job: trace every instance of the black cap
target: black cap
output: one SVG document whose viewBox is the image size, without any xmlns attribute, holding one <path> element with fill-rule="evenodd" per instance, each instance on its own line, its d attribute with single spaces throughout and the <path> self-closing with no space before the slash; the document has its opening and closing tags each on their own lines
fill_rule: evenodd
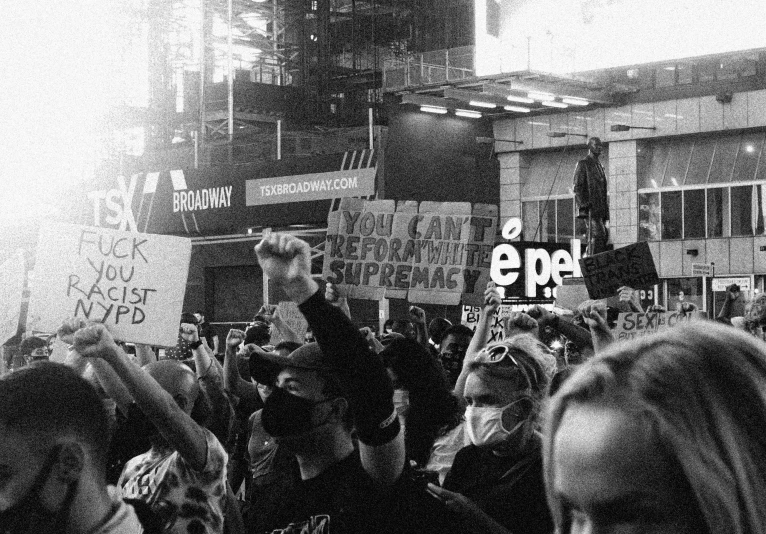
<svg viewBox="0 0 766 534">
<path fill-rule="evenodd" d="M 250 355 L 250 376 L 259 383 L 272 385 L 283 368 L 295 368 L 313 370 L 323 370 L 335 372 L 340 372 L 344 370 L 324 363 L 322 353 L 317 343 L 310 343 L 301 346 L 285 357 L 275 352 L 270 353 L 255 351 Z"/>
</svg>

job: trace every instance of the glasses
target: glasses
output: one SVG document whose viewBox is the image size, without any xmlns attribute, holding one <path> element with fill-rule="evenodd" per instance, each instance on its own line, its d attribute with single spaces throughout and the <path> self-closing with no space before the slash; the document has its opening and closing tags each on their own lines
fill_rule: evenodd
<svg viewBox="0 0 766 534">
<path fill-rule="evenodd" d="M 528 384 L 533 390 L 537 390 L 538 383 L 536 370 L 530 365 L 522 365 L 516 357 L 514 357 L 513 352 L 520 353 L 519 349 L 505 344 L 500 344 L 492 347 L 482 349 L 477 356 L 476 361 L 481 363 L 498 364 L 506 360 L 510 360 L 515 367 L 519 369 L 526 379 Z"/>
</svg>

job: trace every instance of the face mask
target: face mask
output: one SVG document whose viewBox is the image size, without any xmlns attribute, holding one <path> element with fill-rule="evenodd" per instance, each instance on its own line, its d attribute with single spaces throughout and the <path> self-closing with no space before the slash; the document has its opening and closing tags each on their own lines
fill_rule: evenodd
<svg viewBox="0 0 766 534">
<path fill-rule="evenodd" d="M 310 431 L 321 424 L 313 426 L 312 419 L 313 407 L 333 399 L 327 399 L 319 401 L 313 401 L 294 395 L 279 387 L 275 387 L 271 393 L 265 401 L 262 416 L 262 424 L 267 433 L 274 437 L 296 436 Z"/>
<path fill-rule="evenodd" d="M 0 513 L 0 533 L 5 534 L 55 534 L 64 533 L 66 529 L 66 523 L 70 507 L 76 491 L 77 483 L 72 481 L 60 510 L 56 512 L 52 512 L 46 509 L 41 502 L 39 493 L 46 482 L 58 458 L 58 449 L 53 449 L 27 494 L 23 496 L 12 506 Z"/>
<path fill-rule="evenodd" d="M 466 432 L 472 444 L 476 446 L 492 446 L 501 443 L 513 434 L 526 423 L 525 419 L 518 422 L 512 429 L 508 430 L 503 427 L 502 418 L 504 411 L 515 404 L 520 401 L 525 401 L 528 399 L 520 399 L 503 407 L 481 407 L 467 406 L 465 414 L 466 427 Z"/>
</svg>

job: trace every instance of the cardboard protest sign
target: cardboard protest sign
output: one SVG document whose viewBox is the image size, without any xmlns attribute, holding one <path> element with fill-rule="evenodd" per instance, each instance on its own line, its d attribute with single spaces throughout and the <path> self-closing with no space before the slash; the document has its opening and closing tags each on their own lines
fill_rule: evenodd
<svg viewBox="0 0 766 534">
<path fill-rule="evenodd" d="M 556 294 L 555 305 L 560 308 L 574 311 L 577 310 L 579 305 L 589 299 L 588 291 L 582 278 L 564 278 L 563 285 L 556 288 Z"/>
<path fill-rule="evenodd" d="M 284 323 L 292 329 L 299 337 L 302 341 L 308 327 L 308 323 L 295 302 L 291 301 L 280 301 L 277 306 L 277 313 Z M 271 339 L 270 344 L 275 345 L 284 340 L 276 329 L 272 327 Z"/>
<path fill-rule="evenodd" d="M 348 297 L 369 299 L 394 298 L 408 298 L 412 303 L 459 304 L 464 293 L 474 302 L 481 302 L 488 278 L 492 245 L 497 223 L 497 206 L 477 205 L 472 209 L 469 203 L 402 202 L 397 207 L 393 201 L 369 201 L 348 198 L 341 201 L 340 209 L 329 214 L 323 273 L 323 277 L 332 283 L 344 287 Z"/>
<path fill-rule="evenodd" d="M 704 312 L 693 312 L 683 315 L 679 312 L 657 313 L 647 313 L 630 312 L 619 314 L 618 320 L 613 332 L 615 339 L 624 340 L 658 333 L 683 323 L 703 319 L 707 317 Z"/>
<path fill-rule="evenodd" d="M 25 259 L 23 251 L 19 251 L 3 263 L 0 267 L 0 346 L 16 334 L 18 330 L 23 297 L 23 292 L 26 273 Z"/>
<path fill-rule="evenodd" d="M 505 323 L 512 310 L 512 306 L 501 305 L 493 317 L 487 343 L 504 340 L 505 335 Z M 471 306 L 463 305 L 461 323 L 471 329 L 472 332 L 475 332 L 482 314 L 482 307 L 478 306 Z"/>
<path fill-rule="evenodd" d="M 614 295 L 618 288 L 626 286 L 636 289 L 646 288 L 659 283 L 659 279 L 651 252 L 648 243 L 640 242 L 628 246 L 594 255 L 579 260 L 583 277 L 591 299 L 607 298 Z"/>
<path fill-rule="evenodd" d="M 39 331 L 55 332 L 65 318 L 74 317 L 104 323 L 118 340 L 162 346 L 176 345 L 191 252 L 191 241 L 186 238 L 126 232 L 94 227 L 56 224 L 41 229 L 38 244 L 30 302 L 28 323 Z"/>
</svg>

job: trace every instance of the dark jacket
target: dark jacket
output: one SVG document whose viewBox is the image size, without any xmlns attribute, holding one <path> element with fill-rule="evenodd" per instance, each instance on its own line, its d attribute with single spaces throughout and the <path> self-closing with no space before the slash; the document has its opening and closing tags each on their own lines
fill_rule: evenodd
<svg viewBox="0 0 766 534">
<path fill-rule="evenodd" d="M 609 220 L 609 204 L 606 177 L 600 162 L 590 154 L 578 162 L 574 175 L 574 182 L 573 187 L 579 212 L 579 217 L 587 219 L 589 210 L 591 216 L 602 221 Z"/>
</svg>

